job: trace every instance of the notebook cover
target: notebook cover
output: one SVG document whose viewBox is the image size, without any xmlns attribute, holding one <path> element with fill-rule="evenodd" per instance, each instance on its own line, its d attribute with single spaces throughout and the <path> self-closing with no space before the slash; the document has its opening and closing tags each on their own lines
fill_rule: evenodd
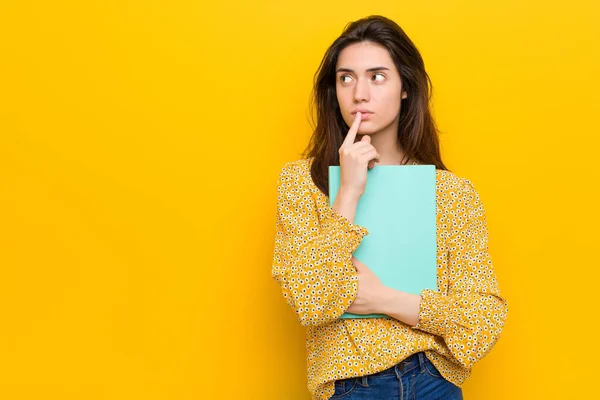
<svg viewBox="0 0 600 400">
<path fill-rule="evenodd" d="M 384 165 L 368 170 L 365 190 L 358 203 L 354 223 L 367 228 L 369 234 L 363 237 L 361 243 L 353 255 L 373 271 L 381 280 L 384 285 L 409 293 L 418 294 L 425 288 L 437 289 L 436 238 L 436 174 L 435 165 Z M 329 166 L 329 205 L 333 206 L 340 184 L 340 166 Z M 340 318 L 366 318 L 389 317 L 384 314 L 360 314 L 344 313 Z"/>
</svg>

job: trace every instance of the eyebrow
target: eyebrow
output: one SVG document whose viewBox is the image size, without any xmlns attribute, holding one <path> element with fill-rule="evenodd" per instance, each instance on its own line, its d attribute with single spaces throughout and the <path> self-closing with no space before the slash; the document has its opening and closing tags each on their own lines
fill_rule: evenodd
<svg viewBox="0 0 600 400">
<path fill-rule="evenodd" d="M 370 72 L 385 70 L 389 70 L 389 68 L 383 66 L 380 66 L 376 67 L 370 68 L 365 71 Z M 336 73 L 341 72 L 349 72 L 354 73 L 355 71 L 351 69 L 341 67 L 336 70 Z"/>
</svg>

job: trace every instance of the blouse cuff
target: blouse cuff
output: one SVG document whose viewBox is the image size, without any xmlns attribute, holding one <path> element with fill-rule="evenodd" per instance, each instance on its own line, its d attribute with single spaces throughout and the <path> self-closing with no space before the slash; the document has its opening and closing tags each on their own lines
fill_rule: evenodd
<svg viewBox="0 0 600 400">
<path fill-rule="evenodd" d="M 440 293 L 434 291 L 431 289 L 427 288 L 420 291 L 421 299 L 417 325 L 413 326 L 412 329 L 417 329 L 440 336 L 444 336 L 448 332 L 450 324 L 448 320 L 453 314 L 452 305 L 448 298 L 447 298 Z"/>
<path fill-rule="evenodd" d="M 355 224 L 332 208 L 331 209 L 331 216 L 327 220 L 323 222 L 322 228 L 325 230 L 332 229 L 332 235 L 342 241 L 342 242 L 351 254 L 358 248 L 363 237 L 369 234 L 368 230 L 365 227 Z"/>
</svg>

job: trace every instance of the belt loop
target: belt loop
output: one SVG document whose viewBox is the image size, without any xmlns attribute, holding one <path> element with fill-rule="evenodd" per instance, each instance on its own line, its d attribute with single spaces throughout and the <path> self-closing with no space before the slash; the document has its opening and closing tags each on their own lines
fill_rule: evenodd
<svg viewBox="0 0 600 400">
<path fill-rule="evenodd" d="M 365 375 L 361 377 L 361 385 L 364 387 L 369 387 L 368 382 L 368 380 L 367 375 Z"/>
<path fill-rule="evenodd" d="M 426 357 L 424 352 L 419 352 L 418 355 L 419 364 L 420 368 L 420 372 L 424 372 L 425 371 Z"/>
</svg>

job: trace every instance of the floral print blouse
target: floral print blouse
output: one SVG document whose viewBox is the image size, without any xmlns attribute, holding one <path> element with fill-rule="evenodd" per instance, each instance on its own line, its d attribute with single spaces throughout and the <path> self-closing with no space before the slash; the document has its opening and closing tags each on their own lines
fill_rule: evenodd
<svg viewBox="0 0 600 400">
<path fill-rule="evenodd" d="M 277 212 L 272 269 L 272 276 L 280 286 L 285 300 L 294 311 L 300 323 L 307 327 L 306 338 L 308 388 L 314 400 L 327 400 L 334 394 L 334 380 L 371 374 L 390 368 L 412 354 L 422 351 L 447 380 L 460 387 L 469 376 L 472 366 L 489 352 L 500 337 L 508 312 L 507 300 L 501 295 L 488 247 L 488 235 L 484 207 L 472 182 L 445 170 L 436 170 L 437 290 L 425 289 L 421 292 L 420 312 L 417 325 L 411 326 L 393 318 L 369 318 L 343 319 L 339 318 L 356 298 L 359 278 L 350 259 L 368 230 L 351 222 L 329 206 L 329 198 L 318 189 L 310 176 L 310 158 L 285 163 L 280 171 L 277 192 Z"/>
</svg>

